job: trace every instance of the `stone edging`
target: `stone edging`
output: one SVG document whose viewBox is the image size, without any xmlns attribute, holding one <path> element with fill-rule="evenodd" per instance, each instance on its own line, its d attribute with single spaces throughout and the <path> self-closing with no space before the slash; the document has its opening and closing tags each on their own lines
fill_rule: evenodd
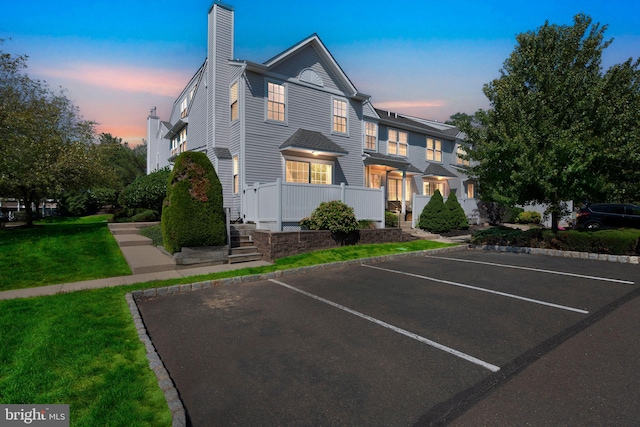
<svg viewBox="0 0 640 427">
<path fill-rule="evenodd" d="M 468 244 L 469 249 L 501 252 L 522 253 L 534 255 L 541 255 L 570 258 L 593 260 L 613 262 L 633 264 L 637 265 L 640 264 L 640 256 L 632 256 L 614 255 L 593 253 L 573 251 L 565 251 L 550 249 L 510 246 L 476 245 Z"/>
<path fill-rule="evenodd" d="M 186 418 L 184 406 L 180 399 L 176 388 L 148 335 L 137 306 L 131 293 L 127 293 L 125 297 L 134 321 L 134 324 L 137 330 L 139 338 L 146 348 L 146 355 L 149 362 L 149 366 L 154 372 L 157 378 L 159 385 L 163 392 L 172 416 L 172 427 L 186 427 Z"/>
<path fill-rule="evenodd" d="M 634 264 L 639 264 L 640 256 L 623 256 L 523 247 L 505 246 L 473 245 L 469 244 L 435 249 L 387 255 L 311 266 L 260 274 L 213 280 L 208 281 L 135 291 L 125 294 L 140 340 L 145 346 L 150 367 L 154 371 L 172 414 L 173 422 L 173 427 L 181 427 L 186 426 L 185 410 L 176 388 L 149 337 L 134 298 L 152 297 L 175 294 L 222 286 L 272 279 L 293 275 L 324 270 L 343 268 L 356 265 L 380 263 L 405 258 L 418 257 L 426 255 L 459 251 L 468 249 L 501 252 L 519 253 L 594 260 Z"/>
</svg>

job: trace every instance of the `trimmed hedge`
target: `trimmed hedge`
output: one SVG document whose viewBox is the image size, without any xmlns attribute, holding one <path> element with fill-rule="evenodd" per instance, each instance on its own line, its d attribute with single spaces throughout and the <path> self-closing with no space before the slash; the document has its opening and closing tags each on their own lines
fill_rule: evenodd
<svg viewBox="0 0 640 427">
<path fill-rule="evenodd" d="M 560 231 L 555 235 L 551 230 L 533 229 L 524 231 L 505 227 L 496 227 L 476 232 L 473 236 L 471 242 L 478 245 L 509 246 L 530 247 L 593 253 L 599 253 L 615 255 L 640 255 L 640 230 L 631 229 L 609 230 L 604 230 L 593 232 L 586 232 L 574 230 Z"/>
<path fill-rule="evenodd" d="M 328 230 L 334 233 L 348 233 L 356 230 L 360 227 L 355 216 L 353 208 L 340 201 L 336 200 L 328 202 L 321 202 L 319 206 L 313 212 L 310 217 L 304 218 L 300 221 L 300 225 L 311 230 Z"/>
<path fill-rule="evenodd" d="M 222 246 L 226 244 L 226 225 L 221 184 L 211 162 L 204 153 L 187 151 L 177 157 L 167 185 L 167 195 L 163 205 L 161 225 L 165 249 L 171 253 L 179 251 L 184 247 Z"/>
<path fill-rule="evenodd" d="M 167 183 L 170 173 L 169 168 L 165 168 L 150 174 L 136 177 L 134 181 L 120 194 L 120 204 L 129 208 L 141 208 L 161 212 L 164 199 L 167 193 Z"/>
</svg>

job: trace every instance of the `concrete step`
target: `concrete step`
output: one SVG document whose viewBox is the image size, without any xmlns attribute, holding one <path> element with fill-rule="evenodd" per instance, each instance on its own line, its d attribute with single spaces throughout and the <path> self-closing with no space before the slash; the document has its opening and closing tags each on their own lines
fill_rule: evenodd
<svg viewBox="0 0 640 427">
<path fill-rule="evenodd" d="M 114 237 L 120 247 L 137 246 L 141 246 L 152 245 L 152 239 L 138 234 L 114 234 Z"/>
<path fill-rule="evenodd" d="M 174 259 L 169 256 L 164 254 L 154 246 L 150 245 L 144 246 L 129 246 L 121 247 L 121 250 L 131 269 L 133 274 L 140 274 L 176 270 L 176 265 Z"/>
<path fill-rule="evenodd" d="M 255 253 L 239 254 L 235 254 L 229 255 L 228 260 L 229 258 L 229 264 L 233 264 L 237 263 L 253 261 L 258 261 L 262 260 L 262 254 L 257 252 Z"/>
<path fill-rule="evenodd" d="M 256 246 L 240 246 L 238 247 L 232 247 L 231 250 L 231 254 L 233 255 L 248 254 L 259 253 L 259 252 Z"/>
<path fill-rule="evenodd" d="M 232 248 L 253 246 L 254 244 L 253 240 L 251 236 L 232 236 L 231 241 L 231 246 Z"/>
<path fill-rule="evenodd" d="M 109 230 L 114 234 L 124 234 L 132 232 L 134 230 L 138 231 L 139 229 L 150 226 L 158 225 L 160 222 L 127 222 L 125 223 L 109 223 L 108 226 Z"/>
</svg>

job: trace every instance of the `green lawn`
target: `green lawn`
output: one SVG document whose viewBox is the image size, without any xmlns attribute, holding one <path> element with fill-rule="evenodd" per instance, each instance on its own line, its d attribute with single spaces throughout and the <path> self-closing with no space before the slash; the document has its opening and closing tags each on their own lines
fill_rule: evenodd
<svg viewBox="0 0 640 427">
<path fill-rule="evenodd" d="M 71 404 L 71 426 L 171 426 L 171 415 L 153 372 L 148 366 L 143 344 L 139 341 L 124 295 L 132 290 L 250 274 L 255 274 L 322 263 L 448 246 L 428 241 L 417 241 L 391 244 L 342 247 L 278 260 L 274 265 L 195 277 L 32 298 L 0 301 L 0 403 L 33 404 Z M 36 228 L 49 243 L 42 245 L 36 233 L 30 230 L 14 230 L 7 232 L 14 236 L 23 232 L 21 240 L 29 239 L 34 245 L 34 252 L 43 251 L 49 246 L 68 246 L 68 251 L 83 254 L 86 263 L 92 263 L 103 254 L 103 246 L 87 244 L 87 240 L 103 241 L 95 237 L 85 240 L 83 233 L 100 236 L 95 230 L 106 229 L 106 224 L 83 220 L 43 224 Z M 57 257 L 59 265 L 48 267 L 53 271 L 71 270 L 68 281 L 80 280 L 72 272 L 80 269 L 73 257 Z M 4 254 L 0 259 L 0 271 L 5 272 L 13 268 Z M 55 226 L 76 236 L 69 240 L 63 231 L 54 231 Z M 3 243 L 9 240 L 4 233 L 1 237 Z M 34 260 L 41 260 L 48 257 L 41 255 Z M 46 281 L 46 268 L 41 280 Z M 73 246 L 84 247 L 80 251 Z M 16 249 L 20 244 L 12 243 Z"/>
<path fill-rule="evenodd" d="M 124 259 L 118 246 L 106 225 L 107 216 L 93 216 L 83 218 L 67 220 L 62 219 L 37 222 L 33 228 L 23 229 L 7 229 L 0 231 L 0 266 L 2 270 L 0 277 L 0 291 L 41 286 L 131 274 L 131 270 Z"/>
</svg>

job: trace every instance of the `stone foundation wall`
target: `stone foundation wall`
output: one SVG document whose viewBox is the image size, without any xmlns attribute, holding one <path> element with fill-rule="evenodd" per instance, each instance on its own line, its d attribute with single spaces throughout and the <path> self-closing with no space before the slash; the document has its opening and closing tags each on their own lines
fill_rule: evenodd
<svg viewBox="0 0 640 427">
<path fill-rule="evenodd" d="M 280 258 L 323 249 L 338 247 L 342 243 L 333 239 L 331 232 L 325 230 L 313 231 L 275 232 L 256 229 L 253 234 L 253 241 L 259 252 L 263 254 L 263 260 L 272 262 Z M 383 229 L 370 229 L 358 230 L 349 236 L 350 242 L 357 244 L 368 244 L 398 242 L 412 240 L 412 236 L 403 233 L 400 228 L 387 228 Z"/>
</svg>

